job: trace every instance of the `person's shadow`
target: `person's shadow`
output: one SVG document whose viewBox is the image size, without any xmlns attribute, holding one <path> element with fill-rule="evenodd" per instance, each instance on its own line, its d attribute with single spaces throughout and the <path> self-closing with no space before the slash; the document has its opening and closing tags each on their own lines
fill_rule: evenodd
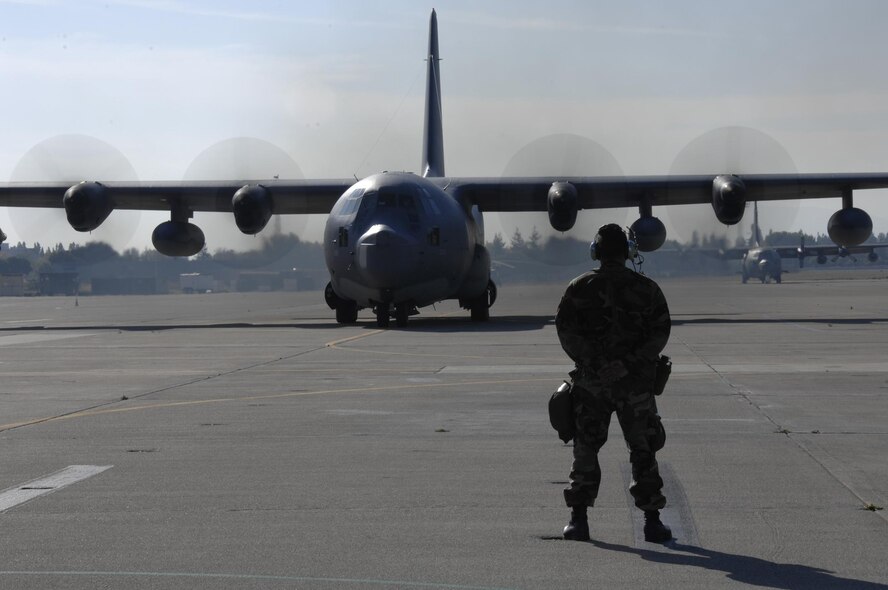
<svg viewBox="0 0 888 590">
<path fill-rule="evenodd" d="M 833 572 L 819 568 L 796 564 L 781 564 L 757 558 L 720 552 L 699 547 L 671 542 L 664 546 L 670 550 L 647 550 L 593 540 L 589 542 L 601 549 L 634 554 L 648 561 L 681 566 L 689 566 L 725 572 L 728 578 L 748 585 L 779 589 L 794 590 L 826 589 L 837 590 L 888 590 L 888 585 L 835 576 Z"/>
</svg>

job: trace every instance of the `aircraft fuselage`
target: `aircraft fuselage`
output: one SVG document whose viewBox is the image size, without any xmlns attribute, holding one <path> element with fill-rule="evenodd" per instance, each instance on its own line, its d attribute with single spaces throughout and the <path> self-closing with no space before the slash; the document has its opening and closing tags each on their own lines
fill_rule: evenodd
<svg viewBox="0 0 888 590">
<path fill-rule="evenodd" d="M 778 283 L 781 283 L 782 266 L 781 257 L 777 251 L 769 248 L 752 248 L 742 257 L 742 280 L 745 284 L 749 278 L 755 278 L 760 280 L 764 283 L 771 279 Z"/>
<path fill-rule="evenodd" d="M 483 244 L 483 222 L 479 212 L 463 205 L 441 188 L 437 182 L 410 173 L 385 172 L 370 176 L 354 184 L 338 199 L 327 219 L 324 236 L 325 257 L 335 295 L 342 300 L 353 301 L 361 308 L 375 308 L 379 305 L 421 307 L 447 299 L 475 299 L 483 294 L 489 281 L 489 259 Z"/>
</svg>

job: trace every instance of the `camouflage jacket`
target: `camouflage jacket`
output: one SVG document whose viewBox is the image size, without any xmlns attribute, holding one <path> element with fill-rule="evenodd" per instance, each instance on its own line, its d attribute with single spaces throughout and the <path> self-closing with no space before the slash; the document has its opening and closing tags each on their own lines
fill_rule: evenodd
<svg viewBox="0 0 888 590">
<path fill-rule="evenodd" d="M 569 285 L 559 305 L 556 317 L 556 328 L 562 347 L 580 369 L 586 368 L 594 371 L 612 361 L 619 360 L 633 373 L 652 373 L 659 355 L 668 341 L 671 323 L 667 302 L 659 286 L 652 280 L 621 265 L 609 264 L 573 279 Z"/>
</svg>

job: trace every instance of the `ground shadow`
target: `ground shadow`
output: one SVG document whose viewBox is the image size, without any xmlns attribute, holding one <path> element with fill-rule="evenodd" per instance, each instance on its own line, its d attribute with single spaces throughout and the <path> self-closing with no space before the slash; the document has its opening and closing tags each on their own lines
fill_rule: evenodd
<svg viewBox="0 0 888 590">
<path fill-rule="evenodd" d="M 221 322 L 208 324 L 183 322 L 172 324 L 120 324 L 62 325 L 58 326 L 50 325 L 13 326 L 0 327 L 0 334 L 7 332 L 70 331 L 91 331 L 114 330 L 130 332 L 151 332 L 173 330 L 206 329 L 327 329 L 332 330 L 356 327 L 371 330 L 379 330 L 374 319 L 361 319 L 355 324 L 339 324 L 332 320 L 327 321 L 308 318 L 298 319 L 277 323 Z M 411 318 L 406 327 L 397 327 L 393 321 L 386 330 L 396 330 L 420 332 L 486 332 L 490 333 L 538 330 L 555 321 L 551 314 L 539 316 L 526 315 L 518 316 L 498 316 L 486 322 L 472 322 L 468 317 L 419 317 Z"/>
<path fill-rule="evenodd" d="M 697 567 L 709 570 L 724 572 L 729 579 L 753 586 L 787 590 L 808 590 L 816 588 L 828 588 L 832 590 L 888 590 L 888 585 L 841 577 L 828 570 L 797 564 L 784 564 L 753 557 L 733 554 L 672 542 L 667 544 L 664 549 L 652 550 L 642 549 L 592 540 L 590 543 L 603 550 L 634 554 L 648 561 L 679 566 Z"/>
<path fill-rule="evenodd" d="M 393 321 L 389 329 L 419 332 L 440 332 L 489 333 L 530 331 L 539 330 L 548 325 L 554 323 L 554 317 L 551 313 L 542 315 L 492 315 L 488 321 L 482 322 L 474 322 L 466 316 L 440 317 L 431 317 L 415 316 L 410 318 L 406 326 L 401 328 L 396 328 Z M 375 322 L 371 322 L 370 327 L 376 328 Z"/>
</svg>

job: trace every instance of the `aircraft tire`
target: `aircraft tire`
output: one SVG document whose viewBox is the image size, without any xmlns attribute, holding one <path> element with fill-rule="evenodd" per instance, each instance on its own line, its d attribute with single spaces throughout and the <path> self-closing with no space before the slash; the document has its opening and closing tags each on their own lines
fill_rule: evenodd
<svg viewBox="0 0 888 590">
<path fill-rule="evenodd" d="M 336 309 L 336 317 L 337 323 L 344 324 L 351 324 L 356 323 L 358 311 L 356 302 L 352 301 L 341 300 L 337 302 Z"/>
<path fill-rule="evenodd" d="M 379 328 L 385 328 L 389 327 L 390 323 L 390 306 L 387 304 L 379 304 L 376 308 L 376 323 Z"/>
<path fill-rule="evenodd" d="M 744 273 L 741 279 L 743 284 L 746 284 L 748 281 L 749 276 Z"/>
<path fill-rule="evenodd" d="M 481 322 L 489 320 L 489 308 L 486 303 L 486 301 L 482 301 L 482 302 L 474 304 L 470 307 L 471 319 L 474 322 Z"/>
<path fill-rule="evenodd" d="M 395 312 L 395 318 L 396 326 L 401 327 L 405 327 L 408 322 L 409 313 L 410 309 L 407 304 L 396 305 Z"/>
</svg>

